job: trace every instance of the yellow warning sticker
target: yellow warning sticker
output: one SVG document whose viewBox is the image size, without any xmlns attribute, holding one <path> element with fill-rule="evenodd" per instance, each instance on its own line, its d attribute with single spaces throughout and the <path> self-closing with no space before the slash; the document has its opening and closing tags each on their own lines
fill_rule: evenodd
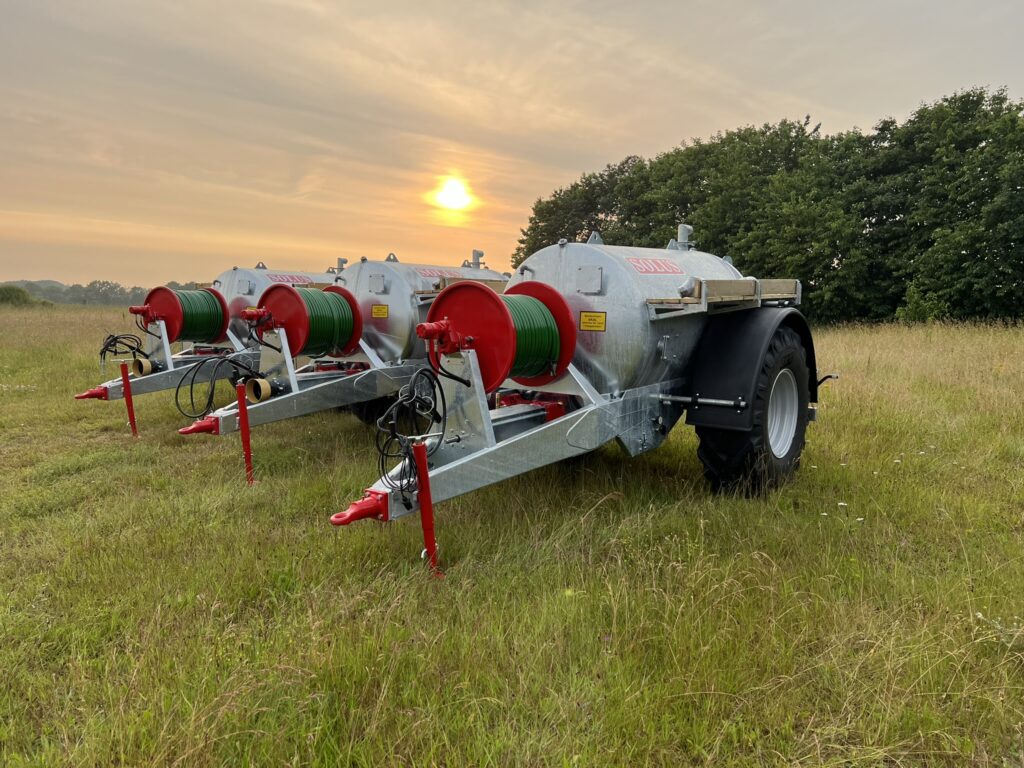
<svg viewBox="0 0 1024 768">
<path fill-rule="evenodd" d="M 606 332 L 606 312 L 581 311 L 579 314 L 579 330 L 583 331 Z"/>
<path fill-rule="evenodd" d="M 373 304 L 371 307 L 371 316 L 374 318 L 389 318 L 389 306 L 384 304 Z"/>
</svg>

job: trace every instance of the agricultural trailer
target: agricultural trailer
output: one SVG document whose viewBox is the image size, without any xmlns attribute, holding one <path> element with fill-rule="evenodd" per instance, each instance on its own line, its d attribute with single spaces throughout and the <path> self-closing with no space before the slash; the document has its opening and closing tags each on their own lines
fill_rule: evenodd
<svg viewBox="0 0 1024 768">
<path fill-rule="evenodd" d="M 760 280 L 742 275 L 728 260 L 695 249 L 688 226 L 684 224 L 665 250 L 604 245 L 596 232 L 586 244 L 560 241 L 533 254 L 521 264 L 502 294 L 472 282 L 451 284 L 438 295 L 416 333 L 428 343 L 429 366 L 416 372 L 380 425 L 387 431 L 380 458 L 399 462 L 345 510 L 330 517 L 338 527 L 366 518 L 390 522 L 420 511 L 426 554 L 436 569 L 432 505 L 617 441 L 633 457 L 659 447 L 680 418 L 696 428 L 703 471 L 714 489 L 742 487 L 755 491 L 785 481 L 798 466 L 808 425 L 815 417 L 819 383 L 811 330 L 799 310 L 801 284 L 795 279 Z M 416 434 L 402 434 L 403 421 L 418 420 Z"/>
<path fill-rule="evenodd" d="M 172 289 L 164 285 L 150 290 L 142 305 L 129 307 L 139 333 L 108 336 L 100 350 L 101 363 L 109 355 L 130 354 L 130 358 L 119 360 L 120 376 L 76 395 L 74 399 L 125 400 L 132 432 L 138 435 L 133 400 L 135 396 L 170 390 L 179 391 L 186 378 L 191 385 L 237 376 L 239 371 L 258 370 L 261 350 L 257 341 L 250 337 L 248 324 L 242 319 L 243 311 L 257 303 L 265 291 L 276 286 L 323 286 L 333 283 L 335 268 L 323 273 L 279 271 L 269 269 L 261 262 L 251 269 L 235 267 L 222 273 L 207 287 L 194 290 Z"/>
<path fill-rule="evenodd" d="M 503 288 L 509 278 L 482 265 L 483 252 L 473 251 L 473 258 L 456 267 L 401 262 L 392 252 L 384 261 L 362 260 L 336 273 L 332 285 L 317 289 L 281 285 L 271 287 L 262 296 L 257 307 L 243 311 L 243 317 L 263 348 L 263 373 L 243 376 L 244 389 L 234 401 L 178 431 L 182 434 L 228 435 L 240 431 L 248 476 L 252 476 L 249 430 L 253 427 L 331 409 L 346 408 L 370 425 L 389 407 L 397 393 L 416 371 L 428 366 L 425 342 L 417 336 L 416 328 L 426 320 L 431 303 L 448 286 L 465 282 Z"/>
</svg>

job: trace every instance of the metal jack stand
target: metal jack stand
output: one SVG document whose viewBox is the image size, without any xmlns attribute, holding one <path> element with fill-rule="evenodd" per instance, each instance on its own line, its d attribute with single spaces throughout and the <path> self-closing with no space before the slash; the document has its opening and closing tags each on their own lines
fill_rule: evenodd
<svg viewBox="0 0 1024 768">
<path fill-rule="evenodd" d="M 246 397 L 245 384 L 239 382 L 236 386 L 236 393 L 238 405 L 238 411 L 239 427 L 245 465 L 247 484 L 251 487 L 255 482 L 253 466 L 249 423 Z"/>
<path fill-rule="evenodd" d="M 136 419 L 134 409 L 132 392 L 128 369 L 128 362 L 121 362 L 120 367 L 121 378 L 129 421 L 133 437 L 138 437 L 138 433 Z"/>
<path fill-rule="evenodd" d="M 430 486 L 428 461 L 426 443 L 418 439 L 412 446 L 413 457 L 416 465 L 417 479 L 417 493 L 420 506 L 420 512 L 424 543 L 424 555 L 429 562 L 432 574 L 438 578 L 444 578 L 444 573 L 439 569 L 437 561 L 437 549 L 434 526 L 434 517 Z"/>
</svg>

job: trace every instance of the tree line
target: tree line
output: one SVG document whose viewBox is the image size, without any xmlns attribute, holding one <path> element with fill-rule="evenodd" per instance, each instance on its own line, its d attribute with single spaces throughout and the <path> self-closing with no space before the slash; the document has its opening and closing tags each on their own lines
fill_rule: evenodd
<svg viewBox="0 0 1024 768">
<path fill-rule="evenodd" d="M 651 159 L 633 156 L 577 181 L 536 202 L 513 258 L 514 266 L 535 251 L 562 238 L 583 240 L 596 229 L 607 244 L 664 247 L 682 221 L 693 225 L 699 249 L 731 258 L 741 272 L 761 277 L 796 277 L 803 282 L 804 312 L 819 322 L 899 319 L 1011 319 L 1024 317 L 1024 103 L 1011 100 L 1005 91 L 976 88 L 921 106 L 905 122 L 884 118 L 869 132 L 854 130 L 826 136 L 809 118 L 734 130 L 687 143 Z"/>
<path fill-rule="evenodd" d="M 20 288 L 33 298 L 38 300 L 64 304 L 91 304 L 124 306 L 142 304 L 150 289 L 139 287 L 125 287 L 116 282 L 104 280 L 95 280 L 84 285 L 80 284 L 66 285 L 52 281 L 21 281 L 3 286 L 5 288 Z M 183 284 L 172 281 L 166 285 L 175 290 L 194 288 L 196 283 Z M 5 303 L 17 303 L 10 300 Z"/>
</svg>

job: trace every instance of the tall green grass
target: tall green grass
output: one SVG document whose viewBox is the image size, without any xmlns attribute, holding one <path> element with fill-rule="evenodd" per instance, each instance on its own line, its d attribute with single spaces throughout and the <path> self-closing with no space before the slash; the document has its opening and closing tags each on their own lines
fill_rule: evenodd
<svg viewBox="0 0 1024 768">
<path fill-rule="evenodd" d="M 844 377 L 826 388 L 800 472 L 789 486 L 761 498 L 712 497 L 702 481 L 692 432 L 681 426 L 660 450 L 632 461 L 615 447 L 485 489 L 439 507 L 438 532 L 446 580 L 432 580 L 417 557 L 422 544 L 416 520 L 333 529 L 326 519 L 375 480 L 372 432 L 349 416 L 334 412 L 254 430 L 258 486 L 246 488 L 237 438 L 178 437 L 181 421 L 167 395 L 139 398 L 140 440 L 128 436 L 122 403 L 74 402 L 71 395 L 98 382 L 95 350 L 104 332 L 130 327 L 118 310 L 51 307 L 0 310 L 0 685 L 0 762 L 7 765 L 434 765 L 937 764 L 1020 765 L 1024 759 L 1024 638 L 1015 631 L 1024 607 L 1024 331 L 990 326 L 855 327 L 818 333 L 820 367 Z"/>
</svg>

